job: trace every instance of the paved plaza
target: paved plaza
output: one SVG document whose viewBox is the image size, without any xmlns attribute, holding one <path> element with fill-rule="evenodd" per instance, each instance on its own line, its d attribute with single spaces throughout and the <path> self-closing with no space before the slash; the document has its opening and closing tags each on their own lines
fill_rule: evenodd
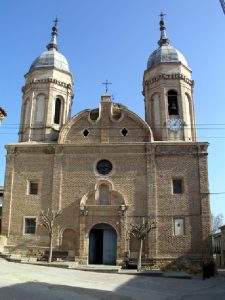
<svg viewBox="0 0 225 300">
<path fill-rule="evenodd" d="M 16 300 L 20 299 L 27 300 L 48 300 L 52 299 L 56 300 L 63 299 L 70 300 L 75 299 L 79 300 L 108 299 L 106 300 L 151 299 L 157 300 L 166 299 L 172 300 L 181 299 L 190 299 L 195 300 L 207 299 L 220 300 L 225 299 L 225 277 L 219 277 L 203 281 L 199 278 L 189 280 L 185 279 L 178 279 L 149 277 L 115 274 L 89 272 L 49 267 L 29 265 L 9 262 L 2 259 L 0 261 L 0 300 Z"/>
</svg>

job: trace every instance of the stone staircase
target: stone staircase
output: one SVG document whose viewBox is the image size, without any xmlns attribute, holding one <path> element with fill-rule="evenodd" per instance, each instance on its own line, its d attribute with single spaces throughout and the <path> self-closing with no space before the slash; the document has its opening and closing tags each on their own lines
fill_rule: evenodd
<svg viewBox="0 0 225 300">
<path fill-rule="evenodd" d="M 110 273 L 119 273 L 121 269 L 121 266 L 105 265 L 76 265 L 78 266 L 73 266 L 72 268 L 77 270 L 93 272 Z"/>
</svg>

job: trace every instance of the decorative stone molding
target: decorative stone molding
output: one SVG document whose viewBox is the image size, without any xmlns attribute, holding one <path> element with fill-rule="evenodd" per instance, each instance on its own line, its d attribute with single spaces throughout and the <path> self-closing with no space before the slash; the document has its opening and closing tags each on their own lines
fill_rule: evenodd
<svg viewBox="0 0 225 300">
<path fill-rule="evenodd" d="M 199 157 L 203 156 L 207 156 L 208 154 L 207 150 L 208 146 L 208 143 L 203 143 L 205 144 L 200 144 L 198 147 L 198 155 Z"/>
<path fill-rule="evenodd" d="M 7 154 L 13 154 L 17 153 L 17 148 L 14 146 L 9 146 L 11 145 L 5 147 L 7 151 Z"/>
<path fill-rule="evenodd" d="M 182 156 L 186 155 L 191 156 L 195 155 L 198 153 L 198 149 L 195 145 L 191 146 L 186 145 L 182 145 L 178 144 L 180 145 L 169 146 L 171 145 L 166 146 L 162 146 L 160 145 L 156 146 L 155 156 L 165 156 L 169 155 Z"/>
<path fill-rule="evenodd" d="M 66 83 L 53 78 L 45 78 L 41 79 L 34 79 L 31 81 L 25 84 L 22 88 L 22 92 L 23 92 L 28 88 L 31 86 L 36 85 L 42 83 L 52 83 L 56 84 L 60 86 L 62 86 L 71 90 L 72 90 L 72 86 L 69 82 L 69 84 Z"/>
<path fill-rule="evenodd" d="M 84 205 L 80 205 L 80 211 L 82 216 L 87 216 L 88 214 L 88 210 L 86 206 Z"/>
<path fill-rule="evenodd" d="M 149 80 L 147 80 L 144 82 L 144 86 L 148 86 L 149 85 L 157 82 L 162 79 L 167 80 L 171 80 L 171 79 L 175 80 L 179 79 L 184 80 L 184 81 L 192 86 L 194 86 L 194 80 L 191 80 L 184 75 L 179 73 L 171 74 L 166 74 L 162 73 L 162 74 L 157 75 L 159 76 L 154 77 Z"/>
<path fill-rule="evenodd" d="M 118 212 L 120 217 L 121 215 L 121 217 L 125 216 L 126 212 L 128 208 L 125 204 L 124 204 L 120 205 Z"/>
<path fill-rule="evenodd" d="M 149 143 L 147 144 L 146 145 L 146 153 L 151 155 L 154 156 L 155 154 L 155 149 L 156 145 L 153 145 Z"/>
<path fill-rule="evenodd" d="M 57 145 L 57 147 L 55 149 L 55 154 L 63 154 L 63 146 L 61 145 Z"/>
<path fill-rule="evenodd" d="M 55 154 L 55 148 L 51 146 L 47 146 L 49 147 L 44 148 L 44 153 L 47 154 Z"/>
</svg>

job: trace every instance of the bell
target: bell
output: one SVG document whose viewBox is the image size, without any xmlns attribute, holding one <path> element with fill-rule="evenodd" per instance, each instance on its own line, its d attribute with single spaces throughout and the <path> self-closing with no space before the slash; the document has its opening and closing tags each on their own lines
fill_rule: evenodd
<svg viewBox="0 0 225 300">
<path fill-rule="evenodd" d="M 174 101 L 173 103 L 172 101 L 171 109 L 173 110 L 177 110 L 177 106 Z"/>
</svg>

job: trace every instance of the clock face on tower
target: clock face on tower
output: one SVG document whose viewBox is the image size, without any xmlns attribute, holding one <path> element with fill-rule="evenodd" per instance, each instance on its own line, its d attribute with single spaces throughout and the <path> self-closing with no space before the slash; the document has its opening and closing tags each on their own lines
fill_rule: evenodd
<svg viewBox="0 0 225 300">
<path fill-rule="evenodd" d="M 178 117 L 170 117 L 170 119 L 168 121 L 167 128 L 171 131 L 176 132 L 180 130 L 182 128 L 183 124 L 182 120 Z"/>
</svg>

